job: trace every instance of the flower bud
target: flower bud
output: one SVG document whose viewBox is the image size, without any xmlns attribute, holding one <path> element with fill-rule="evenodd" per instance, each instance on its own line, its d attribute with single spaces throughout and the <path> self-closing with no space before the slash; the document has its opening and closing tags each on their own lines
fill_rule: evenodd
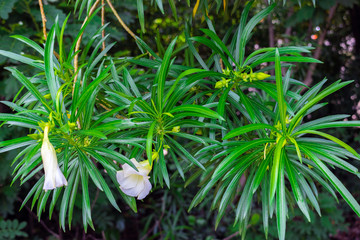
<svg viewBox="0 0 360 240">
<path fill-rule="evenodd" d="M 63 185 L 67 186 L 67 182 L 65 178 L 58 165 L 57 157 L 56 152 L 53 146 L 50 142 L 48 136 L 48 134 L 50 126 L 48 123 L 45 127 L 43 141 L 41 149 L 41 153 L 44 171 L 45 173 L 45 179 L 43 188 L 45 191 L 54 189 L 58 187 L 65 186 Z"/>
<path fill-rule="evenodd" d="M 149 180 L 150 177 L 148 176 L 152 168 L 147 160 L 141 162 L 137 162 L 135 158 L 132 158 L 131 161 L 135 166 L 139 170 L 137 171 L 128 164 L 123 164 L 123 170 L 117 171 L 116 177 L 122 191 L 128 196 L 137 197 L 138 200 L 144 199 L 149 193 L 152 187 L 152 186 Z"/>
<path fill-rule="evenodd" d="M 172 128 L 172 132 L 176 133 L 179 132 L 180 132 L 180 126 L 176 126 Z"/>
<path fill-rule="evenodd" d="M 257 80 L 263 80 L 271 76 L 271 75 L 260 72 L 255 74 L 257 75 L 256 76 Z"/>
<path fill-rule="evenodd" d="M 215 87 L 215 88 L 219 88 L 228 87 L 228 83 L 232 80 L 228 79 L 228 80 L 224 78 L 221 79 L 223 80 L 216 82 Z"/>
</svg>

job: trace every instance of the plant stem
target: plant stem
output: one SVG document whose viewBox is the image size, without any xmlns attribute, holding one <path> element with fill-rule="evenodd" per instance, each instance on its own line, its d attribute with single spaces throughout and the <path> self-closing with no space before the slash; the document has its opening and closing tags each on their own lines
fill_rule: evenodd
<svg viewBox="0 0 360 240">
<path fill-rule="evenodd" d="M 45 224 L 43 220 L 40 219 L 40 223 L 45 229 L 47 231 L 51 234 L 57 239 L 61 239 L 59 235 L 53 231 Z M 27 209 L 31 216 L 32 216 L 36 219 L 38 219 L 35 213 L 33 213 L 31 209 L 27 206 L 25 205 L 23 206 Z M 22 203 L 23 202 L 22 199 L 18 198 L 17 200 Z"/>
<path fill-rule="evenodd" d="M 43 6 L 42 0 L 38 0 L 41 14 L 42 22 L 42 26 L 44 38 L 46 40 L 47 38 L 46 23 L 47 22 Z"/>
<path fill-rule="evenodd" d="M 112 4 L 110 0 L 107 0 L 107 2 L 109 6 L 113 12 L 119 22 L 124 29 L 136 40 L 136 36 L 128 27 L 123 21 Z"/>
<path fill-rule="evenodd" d="M 26 11 L 30 16 L 32 20 L 32 22 L 33 22 L 37 32 L 41 31 L 40 30 L 38 23 L 37 24 L 36 20 L 32 14 L 31 11 L 29 4 L 29 2 L 27 1 L 22 2 L 25 4 Z"/>
<path fill-rule="evenodd" d="M 329 10 L 329 14 L 327 18 L 325 27 L 320 35 L 318 39 L 317 45 L 318 45 L 314 53 L 314 56 L 312 56 L 316 59 L 319 59 L 321 53 L 322 45 L 324 44 L 325 38 L 329 29 L 331 25 L 331 21 L 335 13 L 338 4 L 336 4 Z M 316 67 L 316 63 L 311 63 L 308 69 L 304 83 L 305 85 L 309 86 L 312 84 L 313 80 L 312 76 L 314 72 Z M 306 89 L 304 88 L 303 87 L 302 92 Z"/>
<path fill-rule="evenodd" d="M 72 96 L 74 96 L 75 83 L 76 83 L 78 75 L 77 76 L 78 64 L 78 54 L 80 53 L 76 53 L 76 54 L 74 57 L 74 73 L 76 74 L 74 79 L 72 92 Z M 90 10 L 89 13 L 84 20 L 83 24 L 82 24 L 81 28 L 83 27 L 90 16 L 92 15 L 100 1 L 101 0 L 97 0 L 93 5 Z M 82 33 L 77 41 L 75 48 L 75 52 L 78 52 L 80 48 L 81 41 L 82 39 L 83 33 Z"/>
<path fill-rule="evenodd" d="M 101 1 L 102 6 L 101 13 L 101 26 L 104 26 L 105 22 L 105 9 L 104 0 Z M 106 44 L 105 46 L 105 41 L 103 41 L 102 44 L 102 49 L 105 50 Z M 102 38 L 106 37 L 105 36 L 105 29 L 103 29 L 102 32 Z"/>
</svg>

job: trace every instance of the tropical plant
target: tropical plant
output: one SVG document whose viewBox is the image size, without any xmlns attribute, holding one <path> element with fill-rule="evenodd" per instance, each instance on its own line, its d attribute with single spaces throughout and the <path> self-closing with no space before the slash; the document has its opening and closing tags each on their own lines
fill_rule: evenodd
<svg viewBox="0 0 360 240">
<path fill-rule="evenodd" d="M 34 179 L 35 183 L 22 203 L 22 207 L 31 200 L 31 210 L 35 207 L 38 217 L 48 208 L 50 219 L 55 209 L 59 205 L 59 223 L 63 230 L 72 225 L 74 209 L 77 199 L 81 198 L 82 220 L 85 232 L 88 226 L 94 229 L 92 217 L 92 187 L 104 192 L 110 204 L 119 211 L 118 198 L 127 203 L 133 211 L 137 211 L 135 196 L 149 186 L 148 179 L 157 187 L 172 187 L 172 179 L 179 175 L 189 185 L 200 177 L 200 188 L 189 207 L 190 211 L 214 190 L 211 209 L 218 209 L 215 227 L 230 208 L 235 212 L 234 224 L 238 224 L 240 233 L 244 239 L 253 204 L 261 203 L 264 231 L 268 236 L 269 220 L 275 212 L 279 239 L 285 239 L 286 221 L 289 209 L 297 206 L 310 222 L 311 207 L 321 216 L 321 208 L 318 202 L 319 187 L 325 189 L 336 199 L 338 192 L 355 212 L 360 216 L 360 206 L 343 184 L 329 169 L 336 167 L 360 176 L 357 168 L 348 162 L 349 158 L 360 160 L 360 155 L 351 147 L 339 139 L 320 130 L 328 128 L 359 126 L 360 121 L 341 121 L 347 115 L 333 115 L 306 122 L 305 117 L 327 104 L 319 103 L 329 95 L 351 83 L 336 81 L 321 91 L 327 80 L 325 79 L 302 94 L 301 89 L 307 86 L 290 76 L 293 66 L 302 62 L 317 63 L 321 62 L 309 56 L 311 47 L 296 46 L 262 48 L 249 53 L 247 44 L 256 25 L 276 7 L 274 3 L 247 20 L 253 1 L 246 4 L 237 29 L 230 28 L 222 39 L 218 36 L 211 20 L 204 16 L 208 29 L 201 29 L 205 36 L 191 36 L 188 23 L 185 30 L 185 42 L 177 44 L 177 38 L 173 39 L 163 54 L 159 54 L 140 38 L 132 34 L 143 54 L 134 57 L 116 58 L 110 56 L 110 50 L 116 43 L 104 45 L 108 36 L 100 36 L 107 25 L 100 27 L 81 50 L 81 39 L 91 21 L 104 6 L 96 8 L 99 1 L 76 1 L 75 10 L 80 7 L 79 17 L 87 4 L 87 15 L 79 32 L 73 40 L 70 49 L 65 47 L 68 16 L 61 25 L 56 21 L 46 36 L 44 48 L 29 38 L 19 35 L 13 36 L 37 52 L 36 56 L 23 55 L 0 49 L 0 54 L 35 68 L 34 76 L 27 76 L 15 67 L 6 68 L 23 85 L 13 101 L 2 101 L 16 113 L 0 113 L 0 120 L 8 125 L 25 128 L 29 135 L 1 142 L 1 152 L 23 148 L 13 160 L 14 170 L 13 182 L 20 180 L 21 185 Z M 184 50 L 199 62 L 186 65 L 175 57 Z M 211 50 L 205 61 L 197 49 L 201 43 Z"/>
</svg>

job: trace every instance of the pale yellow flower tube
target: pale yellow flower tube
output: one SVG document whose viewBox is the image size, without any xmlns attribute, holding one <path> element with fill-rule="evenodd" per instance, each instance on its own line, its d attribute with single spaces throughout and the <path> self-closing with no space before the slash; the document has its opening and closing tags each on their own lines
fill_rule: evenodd
<svg viewBox="0 0 360 240">
<path fill-rule="evenodd" d="M 137 171 L 128 164 L 123 164 L 123 170 L 117 171 L 116 177 L 119 184 L 120 184 L 120 188 L 127 196 L 137 197 L 138 200 L 145 198 L 149 193 L 152 187 L 152 186 L 149 180 L 150 177 L 148 175 L 152 169 L 147 160 L 141 162 L 137 162 L 135 158 L 132 158 L 131 161 L 135 166 L 139 170 Z"/>
<path fill-rule="evenodd" d="M 46 125 L 44 130 L 44 134 L 43 141 L 41 149 L 41 153 L 45 175 L 45 179 L 43 188 L 45 191 L 54 189 L 58 187 L 65 186 L 63 185 L 67 186 L 67 182 L 65 178 L 58 165 L 57 157 L 56 152 L 53 146 L 50 142 L 48 136 L 49 131 L 50 127 L 49 125 Z"/>
</svg>

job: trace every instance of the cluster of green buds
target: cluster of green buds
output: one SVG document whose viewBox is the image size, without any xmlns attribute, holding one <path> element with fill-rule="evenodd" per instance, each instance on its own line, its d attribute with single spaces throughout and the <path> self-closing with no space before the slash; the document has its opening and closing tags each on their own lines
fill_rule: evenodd
<svg viewBox="0 0 360 240">
<path fill-rule="evenodd" d="M 243 73 L 241 75 L 242 81 L 246 82 L 250 82 L 259 80 L 263 80 L 271 76 L 269 74 L 265 74 L 265 73 L 260 72 L 258 73 L 249 73 L 251 74 Z"/>
<path fill-rule="evenodd" d="M 220 81 L 216 82 L 215 87 L 216 88 L 222 88 L 226 87 L 226 88 L 232 83 L 237 83 L 241 81 L 246 82 L 250 82 L 254 81 L 263 80 L 269 77 L 270 77 L 270 75 L 262 72 L 254 73 L 253 73 L 252 69 L 248 66 L 239 71 L 235 71 L 228 69 L 230 68 L 224 69 L 223 70 L 223 74 L 229 77 L 227 78 L 222 77 Z M 248 73 L 244 72 L 248 69 L 251 71 Z"/>
</svg>

